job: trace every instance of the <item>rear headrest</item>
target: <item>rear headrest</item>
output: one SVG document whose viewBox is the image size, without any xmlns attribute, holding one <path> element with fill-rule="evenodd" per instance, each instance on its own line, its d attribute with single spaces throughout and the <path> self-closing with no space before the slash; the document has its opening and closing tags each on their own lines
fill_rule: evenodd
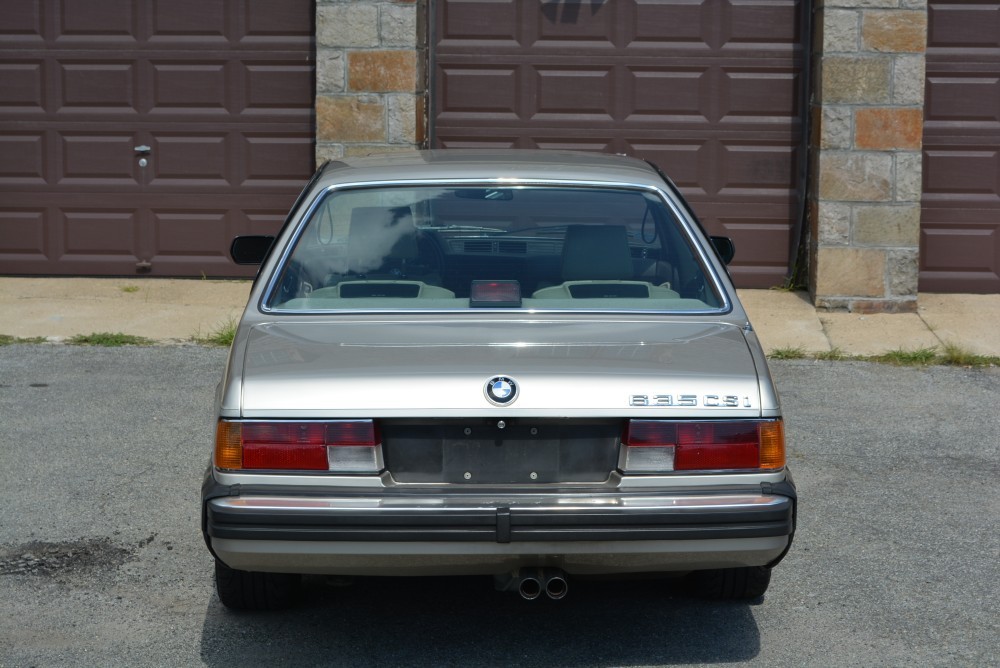
<svg viewBox="0 0 1000 668">
<path fill-rule="evenodd" d="M 562 255 L 562 281 L 582 280 L 626 280 L 632 278 L 634 272 L 626 229 L 616 225 L 571 225 L 567 228 Z"/>
</svg>

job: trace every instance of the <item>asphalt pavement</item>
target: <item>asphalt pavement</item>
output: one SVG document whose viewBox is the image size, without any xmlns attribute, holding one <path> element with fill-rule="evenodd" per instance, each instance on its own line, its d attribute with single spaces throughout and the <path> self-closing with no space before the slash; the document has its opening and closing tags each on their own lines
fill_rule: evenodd
<svg viewBox="0 0 1000 668">
<path fill-rule="evenodd" d="M 250 288 L 249 280 L 230 281 L 147 278 L 30 278 L 0 277 L 0 335 L 25 338 L 40 337 L 57 343 L 73 336 L 105 332 L 132 334 L 167 344 L 185 342 L 212 334 L 238 318 L 247 301 Z M 942 349 L 949 343 L 973 354 L 1000 356 L 1000 294 L 986 295 L 919 294 L 917 313 L 899 314 L 868 314 L 825 312 L 814 309 L 806 293 L 775 290 L 739 290 L 739 295 L 767 352 L 783 349 L 799 349 L 805 353 L 822 353 L 836 350 L 848 355 L 875 355 L 895 350 Z"/>
<path fill-rule="evenodd" d="M 212 590 L 212 563 L 199 530 L 199 486 L 211 443 L 213 394 L 227 351 L 188 344 L 109 349 L 17 344 L 0 347 L 0 621 L 0 668 L 31 666 L 646 666 L 735 664 L 753 666 L 989 666 L 1000 656 L 1000 512 L 999 369 L 901 368 L 862 362 L 776 361 L 771 365 L 785 408 L 790 462 L 800 493 L 798 533 L 788 557 L 776 568 L 769 592 L 757 603 L 714 603 L 690 597 L 670 582 L 572 579 L 565 600 L 528 602 L 493 590 L 490 578 L 309 579 L 301 604 L 290 611 L 241 615 L 223 609 Z"/>
</svg>

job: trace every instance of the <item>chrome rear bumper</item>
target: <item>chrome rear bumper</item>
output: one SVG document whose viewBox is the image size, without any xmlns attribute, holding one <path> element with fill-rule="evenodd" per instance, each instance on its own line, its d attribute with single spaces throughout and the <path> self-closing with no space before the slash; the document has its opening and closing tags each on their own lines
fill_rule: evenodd
<svg viewBox="0 0 1000 668">
<path fill-rule="evenodd" d="M 623 573 L 768 564 L 782 555 L 794 530 L 794 500 L 786 496 L 759 494 L 662 495 L 593 496 L 518 495 L 517 500 L 476 496 L 327 497 L 259 496 L 219 497 L 206 502 L 205 533 L 215 554 L 234 569 L 370 575 L 497 573 L 524 566 L 552 566 L 573 573 Z"/>
</svg>

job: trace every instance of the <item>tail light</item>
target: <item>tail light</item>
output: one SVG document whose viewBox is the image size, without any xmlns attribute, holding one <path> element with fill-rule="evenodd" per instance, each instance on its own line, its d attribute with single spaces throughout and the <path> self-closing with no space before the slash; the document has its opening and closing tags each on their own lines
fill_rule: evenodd
<svg viewBox="0 0 1000 668">
<path fill-rule="evenodd" d="M 760 471 L 777 470 L 785 467 L 785 448 L 783 422 L 778 420 L 693 421 L 629 420 L 623 442 L 622 470 L 627 473 L 653 473 L 677 471 L 694 471 L 751 470 Z"/>
<path fill-rule="evenodd" d="M 214 462 L 216 467 L 223 470 L 284 471 L 327 471 L 341 473 L 378 473 L 382 468 L 382 460 L 380 438 L 377 427 L 372 420 L 349 420 L 314 422 L 275 421 L 271 422 L 219 420 L 217 427 Z"/>
</svg>

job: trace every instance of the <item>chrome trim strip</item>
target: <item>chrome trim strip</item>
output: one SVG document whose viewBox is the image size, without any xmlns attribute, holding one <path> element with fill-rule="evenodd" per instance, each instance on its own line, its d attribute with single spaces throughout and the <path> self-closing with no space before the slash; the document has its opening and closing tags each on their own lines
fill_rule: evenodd
<svg viewBox="0 0 1000 668">
<path fill-rule="evenodd" d="M 624 513 L 643 510 L 670 510 L 681 514 L 706 510 L 729 511 L 785 507 L 792 503 L 787 496 L 740 494 L 736 495 L 670 496 L 600 496 L 596 497 L 547 495 L 475 496 L 463 499 L 454 495 L 444 496 L 372 497 L 368 498 L 346 497 L 276 497 L 262 496 L 213 498 L 208 502 L 212 506 L 234 511 L 265 511 L 279 513 L 327 513 L 390 510 L 394 513 L 405 512 L 423 513 L 429 510 L 443 514 L 476 511 L 493 512 L 499 503 L 511 509 L 524 509 L 561 512 L 584 511 L 595 508 L 620 510 Z"/>
</svg>

